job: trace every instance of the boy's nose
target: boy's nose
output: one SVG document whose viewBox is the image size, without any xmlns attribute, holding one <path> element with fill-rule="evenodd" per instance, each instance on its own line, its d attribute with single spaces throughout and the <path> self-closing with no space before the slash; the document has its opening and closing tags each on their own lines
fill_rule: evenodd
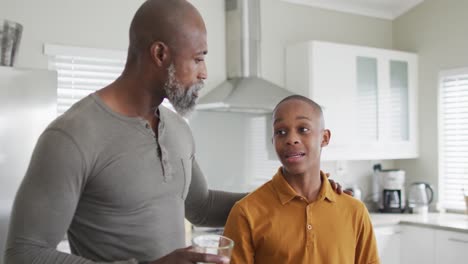
<svg viewBox="0 0 468 264">
<path fill-rule="evenodd" d="M 295 135 L 290 135 L 287 140 L 287 144 L 294 145 L 299 143 L 300 142 L 297 136 Z"/>
</svg>

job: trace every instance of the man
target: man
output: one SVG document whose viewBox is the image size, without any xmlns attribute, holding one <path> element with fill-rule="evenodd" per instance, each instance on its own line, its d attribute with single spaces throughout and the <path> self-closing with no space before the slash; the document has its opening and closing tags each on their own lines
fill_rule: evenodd
<svg viewBox="0 0 468 264">
<path fill-rule="evenodd" d="M 130 42 L 127 62 L 123 73 L 115 82 L 80 101 L 50 125 L 39 138 L 26 175 L 17 194 L 11 220 L 5 259 L 7 264 L 30 263 L 145 263 L 162 264 L 207 262 L 222 263 L 227 261 L 219 256 L 197 253 L 185 247 L 184 216 L 195 225 L 210 226 L 223 226 L 233 204 L 245 195 L 208 190 L 206 183 L 195 158 L 195 149 L 190 129 L 182 118 L 160 105 L 164 98 L 168 98 L 178 113 L 184 115 L 192 110 L 207 74 L 204 58 L 207 53 L 206 32 L 204 22 L 197 10 L 185 0 L 148 0 L 136 12 L 130 27 Z M 67 232 L 72 254 L 63 254 L 54 249 L 63 236 Z"/>
<path fill-rule="evenodd" d="M 320 170 L 320 161 L 321 149 L 328 145 L 331 135 L 329 130 L 325 129 L 322 111 L 319 105 L 305 97 L 296 95 L 285 98 L 275 108 L 273 116 L 273 141 L 277 155 L 283 165 L 271 180 L 238 202 L 232 209 L 225 228 L 225 236 L 232 238 L 235 243 L 231 264 L 259 264 L 282 263 L 306 264 L 313 263 L 342 264 L 372 264 L 379 263 L 376 242 L 368 213 L 363 203 L 349 196 L 340 196 L 335 194 L 326 177 Z"/>
</svg>

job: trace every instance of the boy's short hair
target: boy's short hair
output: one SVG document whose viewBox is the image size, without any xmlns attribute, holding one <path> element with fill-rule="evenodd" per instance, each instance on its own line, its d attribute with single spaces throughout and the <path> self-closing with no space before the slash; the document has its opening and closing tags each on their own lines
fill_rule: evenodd
<svg viewBox="0 0 468 264">
<path fill-rule="evenodd" d="M 283 103 L 290 100 L 300 100 L 307 103 L 308 104 L 318 113 L 324 128 L 324 120 L 322 107 L 314 101 L 307 97 L 301 95 L 295 94 L 286 97 L 279 102 L 275 107 L 273 110 L 273 116 L 279 106 Z"/>
</svg>

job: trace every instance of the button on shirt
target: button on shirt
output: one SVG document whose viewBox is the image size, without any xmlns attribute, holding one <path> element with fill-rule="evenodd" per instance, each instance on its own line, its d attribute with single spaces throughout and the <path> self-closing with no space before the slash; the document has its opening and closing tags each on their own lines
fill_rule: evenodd
<svg viewBox="0 0 468 264">
<path fill-rule="evenodd" d="M 379 263 L 376 242 L 368 212 L 363 203 L 346 194 L 340 195 L 335 193 L 325 175 L 321 173 L 322 184 L 317 201 L 311 202 L 297 194 L 285 179 L 280 168 L 274 178 L 240 201 L 233 207 L 225 227 L 225 235 L 233 239 L 235 243 L 231 264 L 251 264 L 292 263 L 297 264 L 313 263 L 344 264 L 351 263 L 368 264 Z"/>
</svg>

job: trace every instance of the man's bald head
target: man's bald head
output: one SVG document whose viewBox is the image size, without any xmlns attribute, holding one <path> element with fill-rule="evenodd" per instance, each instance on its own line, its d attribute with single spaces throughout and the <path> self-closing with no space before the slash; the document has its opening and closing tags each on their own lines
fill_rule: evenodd
<svg viewBox="0 0 468 264">
<path fill-rule="evenodd" d="M 176 52 L 188 44 L 193 34 L 197 34 L 200 30 L 206 34 L 205 26 L 202 17 L 194 6 L 185 0 L 146 0 L 137 11 L 131 23 L 130 30 L 130 37 L 129 56 L 128 60 L 134 60 L 140 55 L 150 51 L 150 47 L 155 41 L 159 41 L 165 44 L 174 52 Z"/>
</svg>

